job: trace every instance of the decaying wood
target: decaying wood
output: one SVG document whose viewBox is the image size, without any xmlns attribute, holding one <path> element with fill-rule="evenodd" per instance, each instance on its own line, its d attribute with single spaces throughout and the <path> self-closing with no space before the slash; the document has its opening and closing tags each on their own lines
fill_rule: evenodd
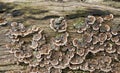
<svg viewBox="0 0 120 73">
<path fill-rule="evenodd" d="M 49 20 L 52 18 L 56 18 L 60 16 L 65 16 L 68 20 L 68 30 L 66 31 L 69 31 L 71 35 L 72 36 L 74 37 L 78 35 L 79 34 L 76 34 L 73 32 L 76 32 L 73 28 L 73 26 L 74 22 L 80 20 L 85 19 L 83 18 L 90 14 L 91 14 L 90 10 L 93 10 L 94 13 L 94 10 L 99 10 L 104 13 L 105 12 L 107 11 L 108 13 L 112 13 L 117 16 L 119 17 L 120 13 L 120 9 L 98 4 L 98 5 L 93 4 L 81 3 L 72 2 L 64 3 L 48 2 L 50 3 L 46 2 L 43 2 L 39 3 L 30 3 L 30 6 L 29 3 L 24 4 L 20 3 L 15 3 L 15 4 L 13 3 L 14 8 L 7 12 L 1 13 L 1 15 L 4 14 L 6 15 L 13 12 L 11 11 L 16 9 L 20 10 L 20 8 L 23 12 L 23 15 L 15 17 L 11 16 L 7 16 L 9 17 L 7 18 L 10 22 L 12 21 L 16 21 L 24 23 L 26 27 L 32 26 L 34 25 L 44 29 L 47 34 L 48 32 L 48 36 L 49 34 L 51 38 L 52 37 L 55 36 L 55 32 L 54 31 L 50 29 L 49 24 Z M 8 30 L 10 27 L 9 23 L 8 25 L 4 26 L 0 26 L 0 73 L 4 73 L 5 71 L 12 70 L 20 70 L 25 68 L 22 66 L 17 65 L 16 61 L 13 55 L 8 52 L 9 49 L 7 49 L 5 48 L 6 44 L 10 44 L 7 42 L 9 41 L 6 36 L 6 34 Z M 34 9 L 39 10 L 32 13 L 29 12 L 34 11 Z M 42 12 L 40 13 L 39 11 L 43 11 L 43 14 Z M 14 6 L 14 5 L 18 5 L 19 6 Z M 74 35 L 72 35 L 73 33 L 75 34 Z M 100 14 L 98 13 L 97 13 L 98 15 Z M 82 19 L 80 19 L 81 17 Z"/>
</svg>

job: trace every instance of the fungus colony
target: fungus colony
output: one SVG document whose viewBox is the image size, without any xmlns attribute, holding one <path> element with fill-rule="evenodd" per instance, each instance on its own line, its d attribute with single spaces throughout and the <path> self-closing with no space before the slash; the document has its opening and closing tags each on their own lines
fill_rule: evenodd
<svg viewBox="0 0 120 73">
<path fill-rule="evenodd" d="M 104 17 L 97 17 L 89 15 L 85 20 L 85 22 L 78 28 L 74 30 L 78 31 L 75 33 L 78 34 L 82 36 L 83 37 L 78 38 L 74 37 L 71 37 L 69 33 L 66 31 L 67 27 L 67 23 L 64 17 L 61 17 L 57 19 L 51 19 L 50 22 L 50 26 L 51 30 L 55 31 L 55 33 L 59 33 L 59 35 L 57 35 L 54 37 L 50 38 L 49 43 L 46 36 L 47 35 L 44 31 L 43 29 L 33 26 L 30 28 L 26 28 L 22 23 L 12 22 L 11 24 L 11 28 L 7 34 L 7 35 L 10 39 L 10 45 L 6 45 L 6 48 L 11 48 L 10 53 L 13 53 L 15 57 L 16 60 L 17 58 L 17 64 L 22 65 L 20 64 L 24 64 L 27 66 L 27 70 L 21 71 L 21 73 L 62 73 L 62 70 L 66 68 L 68 68 L 72 70 L 78 70 L 78 69 L 92 72 L 99 71 L 106 72 L 119 73 L 120 63 L 120 25 L 109 24 L 105 22 L 109 22 L 113 20 L 113 15 L 111 14 Z"/>
</svg>

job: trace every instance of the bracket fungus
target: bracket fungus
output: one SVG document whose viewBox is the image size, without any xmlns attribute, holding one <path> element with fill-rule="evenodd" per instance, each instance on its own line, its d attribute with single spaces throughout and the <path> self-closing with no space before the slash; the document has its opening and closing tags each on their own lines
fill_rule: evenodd
<svg viewBox="0 0 120 73">
<path fill-rule="evenodd" d="M 106 15 L 104 18 L 104 20 L 111 20 L 115 17 L 114 16 L 113 14 L 108 14 L 110 15 Z"/>
<path fill-rule="evenodd" d="M 68 39 L 67 41 L 69 34 L 67 32 L 59 35 L 58 35 L 52 40 L 54 45 L 58 46 L 62 46 L 66 44 L 67 44 Z"/>
<path fill-rule="evenodd" d="M 55 35 L 48 34 L 48 37 L 46 37 L 47 33 L 40 28 L 35 26 L 29 27 L 31 28 L 23 27 L 25 26 L 21 23 L 13 22 L 12 21 L 10 29 L 7 35 L 8 35 L 10 40 L 10 44 L 5 46 L 8 49 L 10 49 L 10 53 L 12 53 L 20 66 L 22 62 L 23 63 L 27 66 L 27 69 L 25 69 L 25 73 L 62 73 L 62 70 L 68 68 L 72 70 L 78 70 L 78 69 L 86 71 L 98 73 L 97 71 L 101 72 L 117 72 L 114 70 L 118 70 L 118 67 L 115 65 L 120 62 L 120 57 L 119 59 L 120 53 L 120 34 L 119 25 L 112 23 L 108 23 L 108 21 L 112 21 L 112 20 L 114 16 L 111 14 L 104 17 L 105 18 L 101 17 L 93 16 L 89 15 L 85 20 L 85 21 L 77 31 L 77 32 L 78 33 L 69 31 L 70 29 L 66 32 L 67 27 L 67 23 L 64 17 L 62 17 L 55 19 L 51 19 L 50 24 L 50 28 L 55 31 Z M 74 35 L 70 35 L 74 33 L 76 34 Z"/>
<path fill-rule="evenodd" d="M 64 17 L 60 17 L 56 19 L 51 19 L 50 22 L 50 28 L 56 32 L 65 32 L 67 28 L 67 23 Z"/>
<path fill-rule="evenodd" d="M 96 18 L 94 16 L 90 15 L 86 18 L 87 25 L 88 24 L 94 24 L 96 20 Z"/>
</svg>

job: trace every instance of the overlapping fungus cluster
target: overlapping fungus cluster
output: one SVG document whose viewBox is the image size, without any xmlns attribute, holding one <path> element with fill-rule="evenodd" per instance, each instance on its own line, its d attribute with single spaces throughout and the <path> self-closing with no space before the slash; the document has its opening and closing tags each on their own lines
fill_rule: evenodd
<svg viewBox="0 0 120 73">
<path fill-rule="evenodd" d="M 83 37 L 78 38 L 70 36 L 70 32 L 67 32 L 67 23 L 64 17 L 62 17 L 55 19 L 51 19 L 50 22 L 50 28 L 56 33 L 60 33 L 54 37 L 50 38 L 48 41 L 49 35 L 46 34 L 43 29 L 33 26 L 30 28 L 25 28 L 23 24 L 14 22 L 11 23 L 11 28 L 7 34 L 7 35 L 10 39 L 10 43 L 12 44 L 6 45 L 6 47 L 11 49 L 10 52 L 14 54 L 14 55 L 17 60 L 17 62 L 19 65 L 23 64 L 28 67 L 27 68 L 26 70 L 20 72 L 31 73 L 62 73 L 62 70 L 68 68 L 72 70 L 78 70 L 78 69 L 92 72 L 97 71 L 109 72 L 118 73 L 117 71 L 119 70 L 120 65 L 119 61 L 120 61 L 119 57 L 120 55 L 120 25 L 109 24 L 109 22 L 113 20 L 113 15 L 111 14 L 104 17 L 96 17 L 89 15 L 85 20 L 85 22 L 78 28 L 74 30 L 77 30 L 77 32 L 73 32 L 79 34 Z M 91 56 L 92 54 L 92 58 Z"/>
</svg>

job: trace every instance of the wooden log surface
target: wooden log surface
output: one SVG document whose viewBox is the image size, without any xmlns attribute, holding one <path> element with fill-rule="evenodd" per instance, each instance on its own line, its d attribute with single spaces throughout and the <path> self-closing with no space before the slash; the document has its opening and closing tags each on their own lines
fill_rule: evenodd
<svg viewBox="0 0 120 73">
<path fill-rule="evenodd" d="M 0 3 L 1 4 L 5 5 L 4 9 L 2 13 L 0 13 L 1 16 L 5 15 L 6 18 L 7 16 L 7 20 L 11 22 L 13 21 L 22 22 L 25 26 L 26 27 L 32 26 L 34 25 L 44 29 L 46 33 L 48 33 L 52 38 L 55 34 L 49 27 L 49 20 L 52 18 L 56 18 L 60 16 L 65 16 L 67 18 L 68 24 L 68 30 L 73 37 L 77 35 L 78 34 L 72 35 L 72 33 L 76 32 L 73 28 L 73 24 L 78 21 L 80 20 L 84 20 L 85 17 L 90 14 L 93 15 L 105 15 L 111 13 L 113 13 L 118 19 L 120 15 L 120 7 L 118 8 L 112 7 L 105 4 L 106 3 L 100 4 L 90 4 L 78 2 L 67 2 L 63 3 L 53 2 L 21 2 L 14 2 L 12 3 Z M 7 51 L 10 49 L 6 49 L 5 46 L 7 43 L 8 45 L 8 40 L 5 34 L 6 34 L 9 28 L 10 28 L 9 24 L 5 26 L 0 26 L 0 73 L 4 73 L 5 71 L 14 70 L 20 70 L 25 68 L 16 64 L 16 60 L 14 58 L 13 54 L 11 54 Z M 13 11 L 15 10 L 19 10 L 20 14 L 21 13 L 23 14 L 16 16 L 12 16 L 14 15 Z M 10 15 L 10 16 L 8 15 L 9 13 Z"/>
</svg>

